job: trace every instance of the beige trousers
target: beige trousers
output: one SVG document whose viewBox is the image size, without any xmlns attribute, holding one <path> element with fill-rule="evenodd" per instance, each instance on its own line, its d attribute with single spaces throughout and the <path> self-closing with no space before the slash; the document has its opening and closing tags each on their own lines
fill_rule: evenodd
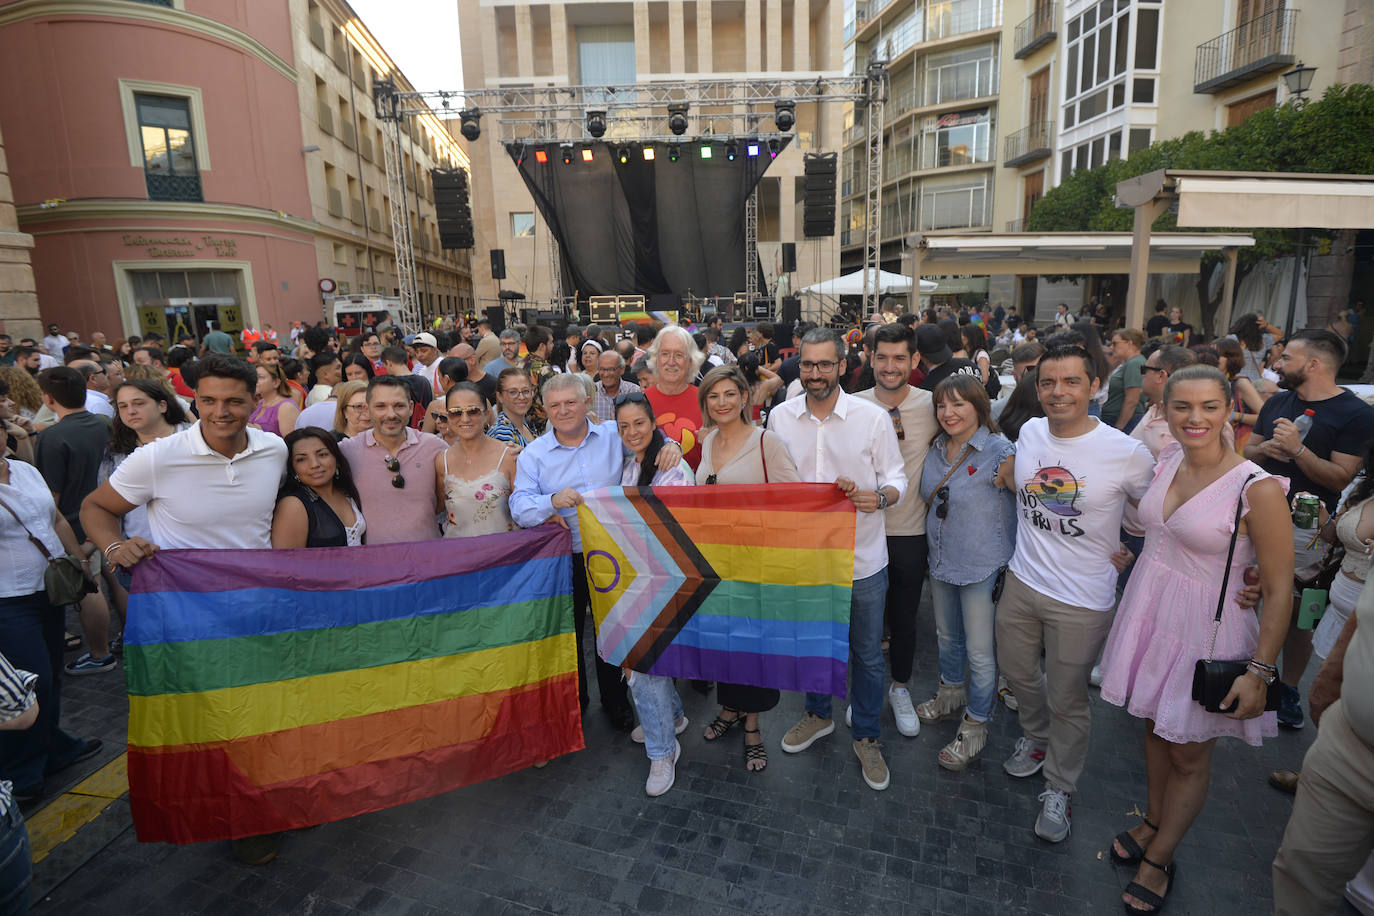
<svg viewBox="0 0 1374 916">
<path fill-rule="evenodd" d="M 1374 748 L 1363 742 L 1350 727 L 1343 709 L 1343 701 L 1338 700 L 1322 716 L 1317 738 L 1304 758 L 1295 803 L 1272 868 L 1276 914 L 1283 916 L 1330 914 L 1339 906 L 1347 882 L 1358 873 L 1374 848 Z"/>
<path fill-rule="evenodd" d="M 996 612 L 997 663 L 1016 696 L 1023 735 L 1032 743 L 1047 749 L 1043 771 L 1048 785 L 1072 795 L 1083 769 L 1088 750 L 1091 726 L 1088 677 L 1111 627 L 1114 614 L 1061 603 L 1030 588 L 1009 570 Z"/>
</svg>

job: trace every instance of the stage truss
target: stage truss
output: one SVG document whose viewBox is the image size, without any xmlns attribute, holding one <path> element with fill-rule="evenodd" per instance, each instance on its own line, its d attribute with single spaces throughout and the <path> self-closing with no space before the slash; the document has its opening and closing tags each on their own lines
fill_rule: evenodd
<svg viewBox="0 0 1374 916">
<path fill-rule="evenodd" d="M 876 276 L 879 265 L 883 107 L 889 85 L 886 67 L 882 62 L 871 64 L 863 75 L 808 73 L 783 78 L 668 81 L 618 85 L 525 87 L 469 90 L 400 91 L 390 81 L 376 81 L 373 91 L 376 117 L 384 123 L 387 181 L 404 324 L 418 328 L 420 316 L 414 283 L 414 258 L 400 157 L 389 154 L 400 149 L 400 124 L 406 118 L 429 115 L 442 119 L 476 120 L 483 131 L 495 130 L 502 145 L 557 146 L 601 141 L 612 144 L 689 143 L 696 141 L 756 138 L 761 143 L 790 134 L 777 124 L 778 111 L 789 107 L 795 119 L 796 106 L 821 103 L 854 104 L 856 118 L 864 118 L 867 171 L 865 187 L 865 268 L 864 313 L 877 313 L 877 287 L 867 279 Z M 757 201 L 753 192 L 746 202 L 745 292 L 751 303 L 758 296 Z M 555 302 L 561 297 L 561 270 L 557 256 L 549 257 Z M 676 134 L 669 128 L 670 106 L 686 115 L 686 129 Z M 593 137 L 588 128 L 589 113 L 601 113 L 606 128 L 600 137 Z"/>
</svg>

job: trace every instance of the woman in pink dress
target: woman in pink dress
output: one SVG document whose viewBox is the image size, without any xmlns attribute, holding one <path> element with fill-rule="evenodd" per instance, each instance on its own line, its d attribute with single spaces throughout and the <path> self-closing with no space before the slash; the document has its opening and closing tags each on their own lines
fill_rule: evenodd
<svg viewBox="0 0 1374 916">
<path fill-rule="evenodd" d="M 1191 366 L 1170 375 L 1162 399 L 1170 430 L 1177 442 L 1160 452 L 1154 481 L 1139 503 L 1139 516 L 1146 529 L 1146 539 L 1104 649 L 1102 698 L 1146 720 L 1145 749 L 1149 811 L 1141 823 L 1117 836 L 1110 851 L 1114 862 L 1138 867 L 1122 899 L 1128 912 L 1153 913 L 1162 907 L 1174 876 L 1173 852 L 1205 803 L 1213 749 L 1218 736 L 1237 737 L 1255 746 L 1277 733 L 1275 714 L 1264 712 L 1266 684 L 1288 628 L 1292 602 L 1293 551 L 1285 479 L 1270 476 L 1227 446 L 1222 437 L 1231 409 L 1231 390 L 1225 375 L 1210 366 Z M 1219 660 L 1252 659 L 1256 665 L 1235 681 L 1223 706 L 1240 703 L 1230 714 L 1210 713 L 1190 697 L 1195 661 L 1208 656 L 1238 500 L 1241 520 L 1213 657 Z M 1263 599 L 1263 618 L 1236 603 L 1245 568 L 1257 562 Z"/>
</svg>

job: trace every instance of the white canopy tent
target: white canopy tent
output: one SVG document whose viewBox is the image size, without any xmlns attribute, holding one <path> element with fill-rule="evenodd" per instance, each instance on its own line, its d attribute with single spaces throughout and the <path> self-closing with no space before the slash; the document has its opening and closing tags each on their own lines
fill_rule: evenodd
<svg viewBox="0 0 1374 916">
<path fill-rule="evenodd" d="M 800 290 L 805 294 L 835 297 L 850 295 L 862 296 L 865 292 L 865 270 L 861 269 L 848 274 L 814 284 Z M 911 278 L 902 274 L 878 270 L 876 287 L 878 295 L 905 295 L 910 293 L 912 282 Z M 922 279 L 920 283 L 920 293 L 925 294 L 932 293 L 938 288 L 938 284 Z M 874 285 L 870 279 L 870 289 Z"/>
</svg>

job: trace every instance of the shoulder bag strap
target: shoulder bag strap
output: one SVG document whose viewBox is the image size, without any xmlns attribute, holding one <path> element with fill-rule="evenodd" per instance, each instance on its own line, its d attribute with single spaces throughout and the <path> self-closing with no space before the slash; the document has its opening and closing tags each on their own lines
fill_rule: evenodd
<svg viewBox="0 0 1374 916">
<path fill-rule="evenodd" d="M 764 448 L 764 437 L 767 433 L 766 429 L 761 432 L 760 439 L 760 455 L 762 464 L 764 480 L 765 485 L 769 482 L 766 458 L 766 451 Z"/>
<path fill-rule="evenodd" d="M 972 446 L 969 444 L 952 464 L 949 470 L 933 490 L 932 497 L 947 483 L 957 469 L 972 451 Z M 927 514 L 929 514 L 931 504 L 927 503 Z"/>
<path fill-rule="evenodd" d="M 0 500 L 0 507 L 3 507 L 25 531 L 29 539 L 45 558 L 50 563 L 54 561 L 54 557 L 42 542 L 32 532 L 23 522 L 19 517 L 3 500 Z"/>
<path fill-rule="evenodd" d="M 1223 572 L 1223 578 L 1219 595 L 1207 660 L 1211 661 L 1214 654 L 1216 640 L 1227 594 L 1230 567 L 1234 556 L 1242 513 L 1245 489 L 1258 474 L 1252 472 L 1243 483 L 1238 496 L 1234 517 L 1233 528 L 1228 548 L 1226 563 Z"/>
</svg>

